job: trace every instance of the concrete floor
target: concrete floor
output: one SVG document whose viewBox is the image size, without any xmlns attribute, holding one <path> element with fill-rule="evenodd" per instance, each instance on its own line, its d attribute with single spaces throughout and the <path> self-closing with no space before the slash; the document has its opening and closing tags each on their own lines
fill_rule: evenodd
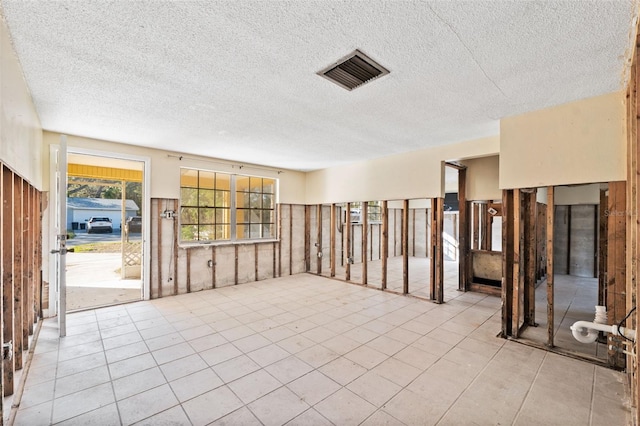
<svg viewBox="0 0 640 426">
<path fill-rule="evenodd" d="M 140 300 L 142 296 L 142 279 L 122 279 L 119 271 L 122 265 L 122 253 L 67 253 L 66 283 L 67 287 L 67 310 L 72 311 L 111 305 Z"/>
<path fill-rule="evenodd" d="M 16 421 L 20 425 L 72 424 L 83 425 L 156 424 L 311 425 L 429 425 L 496 424 L 627 425 L 631 416 L 625 405 L 625 374 L 495 337 L 500 328 L 500 298 L 471 293 L 460 293 L 443 305 L 383 292 L 308 274 L 303 274 L 242 285 L 76 313 L 68 315 L 68 336 L 58 340 L 56 320 L 45 320 L 39 336 Z"/>
</svg>

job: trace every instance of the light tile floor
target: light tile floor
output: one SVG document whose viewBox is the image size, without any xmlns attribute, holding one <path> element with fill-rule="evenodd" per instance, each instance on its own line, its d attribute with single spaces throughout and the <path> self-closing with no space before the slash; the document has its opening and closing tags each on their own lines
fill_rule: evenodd
<svg viewBox="0 0 640 426">
<path fill-rule="evenodd" d="M 217 425 L 431 425 L 496 424 L 627 425 L 629 412 L 625 405 L 624 374 L 495 337 L 500 328 L 500 298 L 467 292 L 441 305 L 306 274 L 72 314 L 68 316 L 68 336 L 58 340 L 56 320 L 45 320 L 38 341 L 15 424 L 24 425 L 212 424 Z"/>
<path fill-rule="evenodd" d="M 607 344 L 596 342 L 589 344 L 580 343 L 573 336 L 570 327 L 577 321 L 593 321 L 595 316 L 595 306 L 598 300 L 598 278 L 587 278 L 564 275 L 554 275 L 554 343 L 556 347 L 603 360 L 607 360 Z M 548 338 L 547 323 L 547 292 L 546 281 L 543 281 L 536 289 L 535 311 L 537 327 L 528 327 L 521 337 L 546 345 Z"/>
</svg>

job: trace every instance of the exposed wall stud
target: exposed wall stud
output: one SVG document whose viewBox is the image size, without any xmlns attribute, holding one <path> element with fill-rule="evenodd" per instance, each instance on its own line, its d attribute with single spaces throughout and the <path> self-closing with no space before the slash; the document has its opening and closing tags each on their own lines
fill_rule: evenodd
<svg viewBox="0 0 640 426">
<path fill-rule="evenodd" d="M 13 248 L 13 173 L 6 166 L 2 166 L 2 236 L 3 255 L 2 264 L 2 309 L 3 343 L 6 344 L 13 341 L 14 325 L 14 303 Z M 13 357 L 10 359 L 4 359 L 2 367 L 3 376 L 2 379 L 4 396 L 12 395 L 14 390 L 14 366 Z"/>
<path fill-rule="evenodd" d="M 368 280 L 368 258 L 367 254 L 368 240 L 368 202 L 363 202 L 361 211 L 362 231 L 362 252 L 361 256 L 362 260 L 362 284 L 367 286 Z"/>
<path fill-rule="evenodd" d="M 336 231 L 337 225 L 336 216 L 336 204 L 331 204 L 330 221 L 330 276 L 335 278 L 336 272 Z"/>
<path fill-rule="evenodd" d="M 387 275 L 389 244 L 389 217 L 388 206 L 387 201 L 382 201 L 382 244 L 381 261 L 382 266 L 381 279 L 381 287 L 384 291 L 387 287 Z"/>
<path fill-rule="evenodd" d="M 547 242 L 546 246 L 547 252 L 546 256 L 547 262 L 546 268 L 547 284 L 547 346 L 551 348 L 554 347 L 554 333 L 555 329 L 554 310 L 554 258 L 553 254 L 554 248 L 554 220 L 555 216 L 554 197 L 554 187 L 550 185 L 547 189 L 547 211 L 546 236 Z"/>
<path fill-rule="evenodd" d="M 409 237 L 408 234 L 409 212 L 409 200 L 403 200 L 402 221 L 402 229 L 401 234 L 402 244 L 403 266 L 403 287 L 402 294 L 409 294 L 409 259 L 408 241 Z"/>
<path fill-rule="evenodd" d="M 351 238 L 352 231 L 351 226 L 351 203 L 347 203 L 346 211 L 345 236 L 345 251 L 346 255 L 345 270 L 345 280 L 348 281 L 351 279 L 351 264 L 352 260 L 351 243 L 352 245 Z"/>
</svg>

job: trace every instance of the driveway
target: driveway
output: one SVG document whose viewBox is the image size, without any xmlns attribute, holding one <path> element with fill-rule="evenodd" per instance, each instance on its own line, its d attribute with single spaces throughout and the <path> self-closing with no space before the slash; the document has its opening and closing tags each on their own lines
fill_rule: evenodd
<svg viewBox="0 0 640 426">
<path fill-rule="evenodd" d="M 97 233 L 87 234 L 86 230 L 74 230 L 75 236 L 74 238 L 67 241 L 67 247 L 74 247 L 85 244 L 103 242 L 117 242 L 121 241 L 121 229 L 114 229 L 112 233 Z M 129 235 L 129 241 L 138 241 L 142 238 L 140 233 L 133 233 Z"/>
</svg>

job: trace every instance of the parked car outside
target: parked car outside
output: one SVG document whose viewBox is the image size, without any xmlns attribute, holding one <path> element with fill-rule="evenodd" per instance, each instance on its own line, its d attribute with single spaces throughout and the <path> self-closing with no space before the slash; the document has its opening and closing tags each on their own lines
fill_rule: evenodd
<svg viewBox="0 0 640 426">
<path fill-rule="evenodd" d="M 125 231 L 128 233 L 141 233 L 142 231 L 142 218 L 139 216 L 132 216 L 127 219 L 125 226 Z"/>
<path fill-rule="evenodd" d="M 113 233 L 113 228 L 111 219 L 107 217 L 91 217 L 87 222 L 87 233 L 89 234 L 91 233 L 102 232 Z"/>
</svg>

